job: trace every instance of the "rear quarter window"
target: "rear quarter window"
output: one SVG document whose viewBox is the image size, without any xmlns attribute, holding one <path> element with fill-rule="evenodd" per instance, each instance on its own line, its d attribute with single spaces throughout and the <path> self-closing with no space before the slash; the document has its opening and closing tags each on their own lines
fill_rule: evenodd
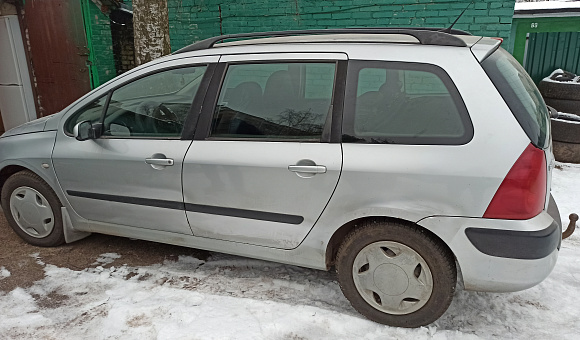
<svg viewBox="0 0 580 340">
<path fill-rule="evenodd" d="M 445 71 L 434 65 L 413 63 L 391 62 L 351 61 L 349 65 L 343 131 L 343 142 L 434 145 L 459 145 L 468 143 L 473 137 L 473 128 L 466 108 L 455 86 Z"/>
<path fill-rule="evenodd" d="M 481 63 L 484 70 L 499 92 L 533 145 L 542 149 L 548 147 L 549 143 L 549 114 L 545 103 L 539 91 L 525 70 L 508 52 L 500 48 Z"/>
</svg>

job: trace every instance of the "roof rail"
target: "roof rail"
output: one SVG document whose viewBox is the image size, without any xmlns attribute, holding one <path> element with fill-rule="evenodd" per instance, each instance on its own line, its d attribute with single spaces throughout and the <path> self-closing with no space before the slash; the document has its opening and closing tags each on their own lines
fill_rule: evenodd
<svg viewBox="0 0 580 340">
<path fill-rule="evenodd" d="M 263 37 L 277 37 L 307 35 L 344 34 L 399 34 L 412 36 L 419 40 L 419 44 L 428 45 L 453 46 L 466 47 L 465 42 L 461 39 L 450 34 L 465 35 L 469 35 L 469 33 L 459 30 L 453 29 L 446 33 L 442 32 L 442 28 L 341 28 L 339 29 L 296 30 L 281 31 L 259 32 L 246 33 L 223 35 L 206 39 L 187 46 L 173 53 L 176 54 L 212 48 L 217 42 L 229 39 L 254 38 Z"/>
</svg>

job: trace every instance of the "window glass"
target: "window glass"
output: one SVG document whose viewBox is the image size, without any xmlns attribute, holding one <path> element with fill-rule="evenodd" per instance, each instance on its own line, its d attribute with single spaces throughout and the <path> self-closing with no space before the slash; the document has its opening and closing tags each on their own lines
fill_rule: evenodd
<svg viewBox="0 0 580 340">
<path fill-rule="evenodd" d="M 180 137 L 184 123 L 206 68 L 206 66 L 196 66 L 167 70 L 141 78 L 123 86 L 113 92 L 104 120 L 103 136 L 126 137 Z"/>
<path fill-rule="evenodd" d="M 264 138 L 320 140 L 332 99 L 335 71 L 335 63 L 263 63 L 259 64 L 238 64 L 229 66 L 219 96 L 212 123 L 211 137 L 226 138 Z"/>
<path fill-rule="evenodd" d="M 105 95 L 95 100 L 85 107 L 78 111 L 66 122 L 65 126 L 65 130 L 68 134 L 72 134 L 75 125 L 83 121 L 90 121 L 91 123 L 95 123 L 99 122 L 102 116 L 103 108 L 105 106 L 107 95 Z"/>
<path fill-rule="evenodd" d="M 351 98 L 351 110 L 355 112 L 351 123 L 345 126 L 345 141 L 349 141 L 377 143 L 425 144 L 460 144 L 465 142 L 471 126 L 462 101 L 458 107 L 457 102 L 461 100 L 455 88 L 446 74 L 439 68 L 429 65 L 418 66 L 401 63 L 372 63 L 378 67 L 366 67 L 361 63 L 356 64 L 351 69 L 355 75 L 349 75 L 349 86 L 356 86 L 356 91 L 350 89 L 349 93 L 356 93 L 356 98 Z M 444 83 L 443 78 L 447 79 L 448 84 Z"/>
<path fill-rule="evenodd" d="M 541 95 L 532 80 L 523 68 L 508 52 L 500 48 L 483 62 L 482 66 L 489 77 L 496 87 L 518 121 L 534 145 L 541 148 L 546 148 L 549 144 L 548 134 L 549 124 L 549 116 L 546 105 Z"/>
</svg>

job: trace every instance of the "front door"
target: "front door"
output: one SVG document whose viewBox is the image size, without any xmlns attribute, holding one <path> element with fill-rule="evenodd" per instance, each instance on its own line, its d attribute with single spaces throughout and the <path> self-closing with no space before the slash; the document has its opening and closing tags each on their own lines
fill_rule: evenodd
<svg viewBox="0 0 580 340">
<path fill-rule="evenodd" d="M 69 135 L 59 135 L 53 155 L 55 171 L 71 205 L 77 214 L 91 221 L 158 230 L 182 234 L 192 234 L 184 210 L 181 179 L 182 161 L 191 141 L 180 137 L 207 66 L 200 57 L 196 63 L 174 66 L 152 74 L 142 76 L 106 92 L 100 97 L 89 102 L 69 118 L 64 125 L 64 129 Z M 103 133 L 101 137 L 93 140 L 77 141 L 71 135 L 76 124 L 88 120 L 95 124 L 103 123 Z M 217 57 L 210 57 L 206 62 L 217 61 Z"/>
<path fill-rule="evenodd" d="M 346 55 L 338 54 L 329 55 L 319 54 L 310 56 L 289 54 L 261 56 L 259 60 L 241 56 L 225 56 L 219 59 L 225 74 L 216 98 L 207 97 L 194 141 L 185 157 L 183 175 L 185 208 L 194 235 L 204 237 L 286 249 L 295 248 L 304 239 L 323 211 L 337 185 L 342 165 L 341 143 L 330 143 L 335 82 L 337 78 L 338 60 L 346 59 Z"/>
</svg>

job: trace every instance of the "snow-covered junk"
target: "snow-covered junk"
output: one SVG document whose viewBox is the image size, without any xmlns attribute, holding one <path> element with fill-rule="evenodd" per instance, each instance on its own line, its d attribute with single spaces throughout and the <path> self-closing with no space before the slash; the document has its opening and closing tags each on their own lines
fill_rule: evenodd
<svg viewBox="0 0 580 340">
<path fill-rule="evenodd" d="M 552 134 L 553 142 L 553 150 L 556 160 L 571 163 L 580 163 L 580 77 L 572 73 L 557 69 L 539 83 L 539 89 L 547 105 L 551 106 L 559 112 L 558 117 L 551 119 Z"/>
</svg>

